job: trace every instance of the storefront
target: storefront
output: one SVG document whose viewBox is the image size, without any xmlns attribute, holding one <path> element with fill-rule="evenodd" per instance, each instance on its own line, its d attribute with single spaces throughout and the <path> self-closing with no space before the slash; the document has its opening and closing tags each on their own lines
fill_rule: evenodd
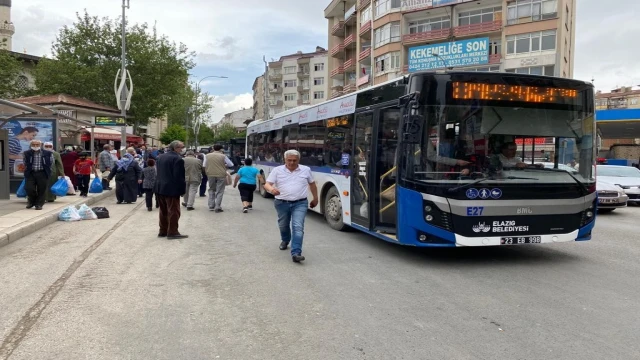
<svg viewBox="0 0 640 360">
<path fill-rule="evenodd" d="M 100 127 L 94 127 L 93 130 L 94 148 L 99 152 L 105 144 L 113 145 L 115 149 L 120 149 L 122 136 L 119 130 Z M 83 128 L 81 132 L 80 140 L 85 148 L 89 148 L 91 141 L 91 128 Z M 144 144 L 144 140 L 140 137 L 132 134 L 127 134 L 126 137 L 127 143 L 125 147 L 133 145 L 140 145 Z"/>
</svg>

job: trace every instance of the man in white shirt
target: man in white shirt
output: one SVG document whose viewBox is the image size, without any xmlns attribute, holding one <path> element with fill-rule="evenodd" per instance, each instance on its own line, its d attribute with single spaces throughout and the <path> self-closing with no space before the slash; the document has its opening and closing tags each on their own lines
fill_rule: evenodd
<svg viewBox="0 0 640 360">
<path fill-rule="evenodd" d="M 494 156 L 491 160 L 492 169 L 493 168 L 499 171 L 504 168 L 523 168 L 527 166 L 522 160 L 521 158 L 516 156 L 517 150 L 517 145 L 512 142 L 508 142 L 503 145 L 501 149 L 501 153 Z"/>
<path fill-rule="evenodd" d="M 299 164 L 301 154 L 295 150 L 287 150 L 284 155 L 286 164 L 274 168 L 269 175 L 264 186 L 266 191 L 274 195 L 276 199 L 274 203 L 278 216 L 278 223 L 281 235 L 280 250 L 286 250 L 290 242 L 292 260 L 298 263 L 306 259 L 302 254 L 302 247 L 304 231 L 304 221 L 308 207 L 315 208 L 318 204 L 318 194 L 317 187 L 309 167 Z M 310 189 L 313 199 L 308 203 L 308 193 Z"/>
</svg>

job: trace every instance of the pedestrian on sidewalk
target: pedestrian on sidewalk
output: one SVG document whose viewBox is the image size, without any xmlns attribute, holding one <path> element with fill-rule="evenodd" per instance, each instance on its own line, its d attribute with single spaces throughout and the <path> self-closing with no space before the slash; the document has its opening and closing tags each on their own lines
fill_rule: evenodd
<svg viewBox="0 0 640 360">
<path fill-rule="evenodd" d="M 113 159 L 110 152 L 112 148 L 110 144 L 105 144 L 103 147 L 103 151 L 99 154 L 98 165 L 100 170 L 103 175 L 102 184 L 104 190 L 111 190 L 110 184 L 107 178 L 114 166 L 115 161 Z"/>
<path fill-rule="evenodd" d="M 214 145 L 214 151 L 206 155 L 206 172 L 209 184 L 209 199 L 208 203 L 209 209 L 218 213 L 223 211 L 221 205 L 226 184 L 227 168 L 232 168 L 234 165 L 228 157 L 224 154 L 222 145 Z"/>
<path fill-rule="evenodd" d="M 73 169 L 80 194 L 81 197 L 87 197 L 89 189 L 91 175 L 93 172 L 94 176 L 98 176 L 94 162 L 89 158 L 91 154 L 84 152 L 79 154 L 79 159 L 74 163 L 74 167 Z"/>
<path fill-rule="evenodd" d="M 135 150 L 132 148 L 128 148 L 126 153 L 116 163 L 108 178 L 110 180 L 115 177 L 116 183 L 116 198 L 118 204 L 124 203 L 129 204 L 137 202 L 138 184 L 142 182 L 142 170 L 134 159 Z"/>
<path fill-rule="evenodd" d="M 53 162 L 53 156 L 51 152 L 42 149 L 42 142 L 39 140 L 32 140 L 30 143 L 30 149 L 24 152 L 24 159 L 25 169 L 24 173 L 25 179 L 25 189 L 27 193 L 27 197 L 28 203 L 26 207 L 28 209 L 35 207 L 36 210 L 41 210 L 45 202 L 46 189 L 51 173 Z"/>
<path fill-rule="evenodd" d="M 304 222 L 308 207 L 315 208 L 318 203 L 317 187 L 309 167 L 299 164 L 301 154 L 295 150 L 287 150 L 284 155 L 286 163 L 273 169 L 266 180 L 265 190 L 275 196 L 274 205 L 278 215 L 278 223 L 281 235 L 280 250 L 286 250 L 291 241 L 291 254 L 293 262 L 300 262 L 306 259 L 302 254 L 302 247 L 304 232 Z M 308 203 L 308 190 L 311 190 L 313 200 Z"/>
<path fill-rule="evenodd" d="M 75 174 L 73 170 L 75 162 L 79 159 L 79 155 L 82 151 L 82 147 L 77 147 L 69 151 L 65 154 L 61 156 L 64 168 L 65 175 L 70 178 L 74 187 L 74 190 L 78 190 L 78 186 Z"/>
<path fill-rule="evenodd" d="M 169 239 L 177 239 L 186 238 L 189 236 L 181 234 L 178 230 L 179 220 L 181 215 L 180 202 L 180 197 L 184 195 L 186 187 L 185 169 L 184 160 L 179 154 L 184 148 L 184 144 L 179 141 L 173 141 L 168 147 L 169 151 L 159 155 L 156 163 L 157 175 L 154 191 L 156 193 L 159 206 L 159 237 L 166 237 Z"/>
<path fill-rule="evenodd" d="M 47 185 L 45 198 L 47 202 L 53 202 L 56 200 L 56 196 L 51 193 L 50 189 L 57 181 L 59 177 L 65 177 L 64 169 L 60 154 L 54 150 L 53 143 L 49 142 L 44 142 L 44 149 L 51 152 L 53 156 L 53 161 L 51 173 L 49 180 Z"/>
<path fill-rule="evenodd" d="M 205 169 L 206 169 L 206 155 L 207 154 L 199 153 L 197 157 L 201 161 L 203 166 L 202 179 L 200 186 L 199 193 L 200 197 L 206 197 L 206 191 L 208 180 Z"/>
<path fill-rule="evenodd" d="M 203 167 L 201 161 L 195 157 L 195 154 L 192 150 L 187 151 L 184 159 L 186 190 L 185 188 L 184 202 L 181 204 L 186 207 L 188 211 L 194 210 L 194 205 L 195 199 L 198 193 L 202 178 Z"/>
<path fill-rule="evenodd" d="M 142 171 L 142 178 L 143 182 L 142 185 L 145 195 L 145 200 L 148 211 L 152 211 L 153 200 L 154 194 L 154 190 L 157 174 L 157 170 L 155 166 L 155 160 L 150 158 L 147 160 L 146 167 Z M 156 208 L 159 207 L 157 195 L 155 197 Z"/>
<path fill-rule="evenodd" d="M 258 169 L 252 166 L 252 159 L 245 159 L 244 166 L 239 169 L 235 178 L 233 187 L 238 187 L 243 205 L 243 213 L 246 213 L 252 209 L 253 196 L 257 186 L 257 178 L 262 184 L 264 181 L 263 176 L 260 174 Z"/>
</svg>

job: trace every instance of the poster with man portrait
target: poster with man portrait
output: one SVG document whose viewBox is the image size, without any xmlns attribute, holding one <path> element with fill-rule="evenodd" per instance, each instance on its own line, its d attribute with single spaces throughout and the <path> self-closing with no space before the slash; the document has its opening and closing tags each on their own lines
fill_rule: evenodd
<svg viewBox="0 0 640 360">
<path fill-rule="evenodd" d="M 56 124 L 54 119 L 36 119 L 16 118 L 7 122 L 2 128 L 8 131 L 9 165 L 10 176 L 20 178 L 24 177 L 24 173 L 25 167 L 23 159 L 23 152 L 29 149 L 31 140 L 40 140 L 42 143 L 47 142 L 51 142 L 55 145 Z"/>
</svg>

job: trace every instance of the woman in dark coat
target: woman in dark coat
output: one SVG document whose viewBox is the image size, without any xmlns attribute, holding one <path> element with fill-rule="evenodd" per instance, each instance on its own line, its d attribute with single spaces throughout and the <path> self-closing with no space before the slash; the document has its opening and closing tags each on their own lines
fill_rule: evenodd
<svg viewBox="0 0 640 360">
<path fill-rule="evenodd" d="M 65 176 L 69 177 L 74 185 L 74 189 L 77 190 L 78 188 L 77 184 L 76 177 L 73 170 L 75 162 L 79 159 L 79 153 L 82 152 L 81 148 L 76 148 L 78 149 L 71 150 L 61 155 L 61 158 L 63 165 L 64 172 Z"/>
<path fill-rule="evenodd" d="M 128 204 L 135 203 L 138 197 L 138 184 L 142 182 L 142 170 L 136 161 L 134 161 L 134 156 L 130 153 L 128 149 L 121 159 L 117 161 L 115 167 L 110 173 L 108 177 L 109 181 L 115 177 L 116 183 L 116 193 L 117 203 L 120 204 L 124 202 Z"/>
</svg>

